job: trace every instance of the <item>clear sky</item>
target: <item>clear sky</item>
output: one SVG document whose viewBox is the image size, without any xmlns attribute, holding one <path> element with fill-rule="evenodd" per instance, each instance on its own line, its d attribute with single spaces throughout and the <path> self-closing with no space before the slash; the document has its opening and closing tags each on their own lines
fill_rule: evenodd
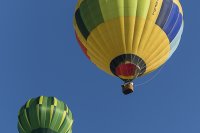
<svg viewBox="0 0 200 133">
<path fill-rule="evenodd" d="M 73 113 L 75 121 L 73 127 L 73 133 L 200 133 L 200 69 L 199 35 L 200 27 L 200 15 L 199 0 L 180 0 L 183 5 L 184 13 L 185 27 L 180 46 L 172 57 L 166 64 L 159 75 L 149 83 L 145 85 L 137 87 L 135 93 L 125 97 L 121 92 L 121 86 L 122 82 L 118 79 L 110 76 L 98 69 L 84 56 L 77 43 L 74 35 L 73 24 L 73 15 L 75 8 L 76 0 L 0 0 L 0 98 L 1 102 L 0 111 L 0 128 L 2 133 L 17 133 L 17 116 L 19 108 L 30 98 L 40 96 L 38 95 L 55 96 L 67 103 Z M 135 84 L 145 82 L 150 77 L 138 79 Z"/>
</svg>

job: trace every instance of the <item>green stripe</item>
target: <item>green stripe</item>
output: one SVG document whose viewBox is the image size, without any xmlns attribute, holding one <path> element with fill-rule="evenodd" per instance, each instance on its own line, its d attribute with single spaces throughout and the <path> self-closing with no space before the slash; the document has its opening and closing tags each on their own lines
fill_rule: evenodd
<svg viewBox="0 0 200 133">
<path fill-rule="evenodd" d="M 103 23 L 103 19 L 100 7 L 99 2 L 98 0 L 85 0 L 85 1 L 81 3 L 80 8 L 80 13 L 84 23 L 89 32 L 93 30 L 91 29 L 93 29 L 98 25 L 102 23 Z"/>
<path fill-rule="evenodd" d="M 40 119 L 41 123 L 40 127 L 45 128 L 46 117 L 47 109 L 47 97 L 45 97 L 44 96 L 42 105 L 40 105 L 40 112 L 41 116 Z"/>
<path fill-rule="evenodd" d="M 20 122 L 24 130 L 28 132 L 29 131 L 31 131 L 31 127 L 29 125 L 27 119 L 25 115 L 25 113 L 23 113 L 19 116 L 18 120 L 19 118 L 19 124 Z M 23 111 L 25 111 L 24 109 Z"/>
<path fill-rule="evenodd" d="M 135 16 L 140 17 L 145 19 L 147 17 L 150 5 L 150 1 L 152 0 L 138 0 L 137 13 L 137 15 Z"/>
<path fill-rule="evenodd" d="M 104 20 L 106 21 L 117 18 L 121 16 L 124 16 L 124 0 L 101 0 L 100 3 L 101 10 L 103 15 Z M 134 7 L 136 5 L 135 3 Z M 134 1 L 136 0 L 131 0 Z"/>
<path fill-rule="evenodd" d="M 39 103 L 38 100 L 39 102 L 39 98 L 37 98 L 37 99 L 33 101 L 30 105 L 29 110 L 29 115 L 30 113 L 29 118 L 29 119 L 31 123 L 32 129 L 35 129 L 39 127 L 39 123 L 37 111 L 37 107 Z"/>
<path fill-rule="evenodd" d="M 48 127 L 50 123 L 50 113 L 51 105 L 53 105 L 54 99 L 53 97 L 49 97 L 47 101 L 46 114 L 46 118 L 45 127 Z"/>
<path fill-rule="evenodd" d="M 26 133 L 21 124 L 19 122 L 18 124 L 18 129 L 20 133 Z"/>
<path fill-rule="evenodd" d="M 125 0 L 124 3 L 124 16 L 136 16 L 137 10 L 137 8 L 138 0 Z"/>
</svg>

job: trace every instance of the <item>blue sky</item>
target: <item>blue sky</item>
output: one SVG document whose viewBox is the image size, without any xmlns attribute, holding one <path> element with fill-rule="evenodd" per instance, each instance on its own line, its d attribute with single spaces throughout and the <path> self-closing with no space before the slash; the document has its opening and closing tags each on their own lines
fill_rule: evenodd
<svg viewBox="0 0 200 133">
<path fill-rule="evenodd" d="M 165 133 L 200 133 L 200 89 L 199 85 L 200 63 L 199 59 L 200 55 L 199 34 L 200 29 L 199 6 L 200 2 L 197 0 L 190 1 L 186 0 L 181 0 L 184 10 L 185 27 L 184 32 L 180 46 L 172 57 L 166 64 L 159 75 L 149 83 L 145 85 L 137 87 L 135 93 L 125 97 L 121 92 L 120 85 L 123 83 L 118 79 L 110 76 L 95 67 L 82 53 L 75 39 L 72 21 L 76 0 L 0 0 L 0 98 L 1 102 L 0 111 L 0 122 L 1 132 L 10 133 L 17 133 L 17 116 L 19 108 L 30 98 L 40 96 L 38 95 L 54 96 L 66 102 L 72 110 L 75 121 L 73 127 L 73 133 Z M 153 75 L 139 79 L 136 84 L 144 82 Z"/>
</svg>

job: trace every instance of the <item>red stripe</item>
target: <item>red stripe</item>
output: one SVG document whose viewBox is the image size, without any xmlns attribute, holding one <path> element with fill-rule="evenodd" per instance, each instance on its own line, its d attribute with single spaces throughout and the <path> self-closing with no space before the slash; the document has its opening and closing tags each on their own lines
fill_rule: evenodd
<svg viewBox="0 0 200 133">
<path fill-rule="evenodd" d="M 128 63 L 130 64 L 122 64 L 118 66 L 115 70 L 116 75 L 121 76 L 119 75 L 124 76 L 134 76 L 135 74 L 135 72 L 137 68 L 134 64 Z"/>
<path fill-rule="evenodd" d="M 89 60 L 90 58 L 87 53 L 87 49 L 82 43 L 78 37 L 76 32 L 75 31 L 76 38 L 79 44 L 79 45 L 81 48 L 83 52 L 87 57 Z"/>
</svg>

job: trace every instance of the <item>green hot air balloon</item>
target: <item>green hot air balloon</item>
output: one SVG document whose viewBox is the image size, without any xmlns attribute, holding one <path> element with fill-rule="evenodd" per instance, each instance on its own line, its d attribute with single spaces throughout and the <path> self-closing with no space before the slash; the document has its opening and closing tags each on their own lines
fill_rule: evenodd
<svg viewBox="0 0 200 133">
<path fill-rule="evenodd" d="M 70 110 L 66 105 L 65 103 L 61 101 L 54 97 L 50 97 L 40 96 L 41 97 L 31 99 L 27 101 L 25 105 L 20 108 L 18 119 L 18 129 L 19 133 L 72 133 L 72 129 L 73 119 L 72 114 Z"/>
</svg>

